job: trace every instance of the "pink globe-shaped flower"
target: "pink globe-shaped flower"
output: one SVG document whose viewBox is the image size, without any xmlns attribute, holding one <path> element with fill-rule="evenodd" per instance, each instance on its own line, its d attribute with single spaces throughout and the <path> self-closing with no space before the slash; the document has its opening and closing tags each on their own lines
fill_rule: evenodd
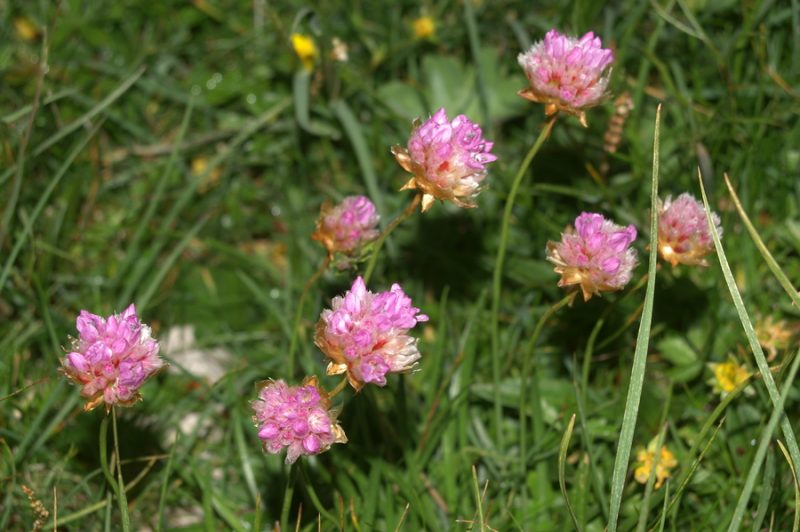
<svg viewBox="0 0 800 532">
<path fill-rule="evenodd" d="M 606 92 L 614 56 L 612 50 L 602 48 L 601 40 L 591 32 L 578 39 L 566 36 L 553 29 L 548 32 L 543 40 L 535 44 L 526 52 L 519 55 L 518 60 L 530 83 L 529 87 L 519 92 L 520 96 L 532 101 L 545 104 L 545 113 L 549 116 L 561 111 L 577 116 L 582 125 L 586 126 L 585 109 L 595 106 L 608 97 Z"/>
<path fill-rule="evenodd" d="M 312 238 L 320 242 L 324 245 L 331 256 L 338 252 L 348 256 L 356 256 L 366 244 L 377 238 L 379 234 L 378 227 L 379 218 L 375 206 L 367 197 L 359 195 L 344 198 L 341 203 L 334 205 L 327 202 L 322 206 Z"/>
<path fill-rule="evenodd" d="M 72 341 L 71 350 L 62 361 L 62 370 L 68 378 L 81 387 L 81 394 L 87 401 L 84 408 L 88 411 L 105 402 L 107 410 L 116 405 L 129 406 L 141 399 L 139 389 L 147 379 L 160 370 L 165 364 L 159 356 L 159 344 L 151 335 L 151 329 L 140 322 L 133 303 L 120 315 L 112 315 L 106 319 L 82 310 L 77 319 L 78 339 Z"/>
<path fill-rule="evenodd" d="M 600 214 L 584 212 L 576 218 L 574 227 L 567 227 L 560 242 L 547 242 L 547 260 L 555 265 L 555 271 L 561 275 L 559 286 L 571 288 L 579 287 L 586 302 L 599 292 L 620 290 L 630 281 L 633 269 L 637 262 L 635 249 L 630 247 L 637 235 L 635 226 L 622 227 L 606 219 Z"/>
<path fill-rule="evenodd" d="M 417 339 L 407 334 L 417 323 L 427 321 L 428 317 L 412 306 L 411 300 L 396 283 L 389 290 L 375 294 L 367 290 L 362 278 L 358 277 L 348 292 L 332 300 L 331 308 L 323 311 L 316 328 L 315 343 L 331 361 L 327 368 L 327 375 L 347 374 L 348 382 L 358 391 L 367 383 L 385 386 L 387 374 L 413 371 L 421 356 L 417 347 Z"/>
<path fill-rule="evenodd" d="M 688 193 L 683 193 L 674 200 L 669 195 L 659 207 L 658 236 L 658 247 L 661 257 L 673 266 L 679 264 L 709 266 L 705 257 L 714 251 L 714 244 L 707 221 L 705 206 Z M 718 233 L 721 238 L 723 232 L 718 214 L 712 212 L 711 217 Z"/>
<path fill-rule="evenodd" d="M 260 391 L 256 400 L 251 403 L 255 412 L 254 419 L 258 428 L 258 436 L 264 443 L 264 450 L 272 454 L 280 453 L 285 447 L 287 451 L 285 462 L 289 464 L 294 463 L 300 455 L 315 455 L 326 451 L 335 443 L 347 443 L 347 438 L 330 409 L 330 401 L 326 392 L 320 388 L 316 377 L 307 377 L 300 386 L 290 387 L 282 380 L 268 382 Z"/>
<path fill-rule="evenodd" d="M 462 114 L 450 121 L 443 107 L 423 123 L 416 121 L 406 149 L 399 146 L 392 147 L 393 154 L 402 168 L 414 176 L 400 189 L 418 189 L 422 194 L 422 212 L 428 210 L 435 199 L 452 202 L 460 207 L 471 208 L 477 205 L 471 200 L 481 191 L 481 183 L 487 175 L 486 165 L 498 158 L 491 153 L 493 143 L 483 139 L 481 128 Z"/>
</svg>

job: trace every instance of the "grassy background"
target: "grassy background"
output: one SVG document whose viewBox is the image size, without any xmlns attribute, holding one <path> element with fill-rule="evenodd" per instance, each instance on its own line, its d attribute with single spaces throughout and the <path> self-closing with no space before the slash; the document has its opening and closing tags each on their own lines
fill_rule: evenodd
<svg viewBox="0 0 800 532">
<path fill-rule="evenodd" d="M 103 412 L 83 413 L 77 392 L 56 371 L 79 309 L 109 315 L 132 301 L 160 339 L 174 326 L 193 325 L 199 349 L 225 348 L 231 355 L 222 378 L 213 384 L 172 359 L 172 368 L 144 386 L 145 402 L 122 412 L 120 423 L 124 478 L 137 481 L 127 494 L 135 528 L 192 522 L 190 530 L 269 528 L 280 516 L 290 475 L 280 456 L 262 455 L 248 406 L 261 380 L 323 373 L 324 365 L 310 337 L 321 308 L 350 284 L 355 272 L 330 272 L 321 279 L 305 306 L 296 375 L 289 375 L 287 359 L 291 321 L 302 286 L 324 257 L 309 237 L 322 200 L 367 192 L 388 222 L 411 198 L 396 191 L 405 179 L 388 148 L 407 139 L 411 120 L 443 106 L 481 122 L 498 155 L 476 209 L 467 211 L 440 204 L 406 222 L 392 235 L 370 284 L 374 291 L 399 281 L 432 321 L 421 329 L 422 370 L 348 399 L 341 420 L 351 442 L 296 467 L 290 515 L 304 526 L 363 530 L 477 528 L 479 512 L 494 529 L 550 530 L 572 527 L 557 478 L 558 446 L 571 415 L 579 413 L 566 460 L 566 484 L 581 527 L 600 531 L 606 523 L 611 475 L 641 308 L 655 107 L 662 102 L 661 193 L 699 192 L 693 176 L 698 164 L 726 232 L 722 241 L 750 314 L 796 320 L 798 315 L 743 230 L 721 181 L 727 171 L 767 244 L 793 281 L 800 244 L 800 3 L 760 1 L 575 2 L 349 2 L 181 2 L 41 1 L 1 3 L 0 193 L 0 529 L 29 529 L 35 517 L 20 486 L 28 486 L 64 527 L 77 530 L 115 529 L 120 518 L 98 464 L 98 429 Z M 711 445 L 665 524 L 675 530 L 727 527 L 772 405 L 759 381 L 753 398 L 738 397 L 729 403 L 715 438 L 697 439 L 719 402 L 704 364 L 734 355 L 755 368 L 716 260 L 706 269 L 660 267 L 658 275 L 651 346 L 634 446 L 644 446 L 665 426 L 665 442 L 680 461 L 674 479 L 689 472 L 692 445 Z M 504 201 L 517 166 L 543 124 L 542 109 L 514 95 L 526 83 L 515 56 L 553 26 L 571 34 L 593 30 L 617 51 L 611 90 L 631 92 L 635 105 L 606 177 L 591 177 L 604 161 L 602 137 L 613 108 L 610 103 L 588 112 L 589 129 L 562 117 L 533 165 L 514 210 L 501 306 L 501 351 L 493 354 L 489 335 L 490 284 Z M 629 290 L 562 309 L 549 321 L 535 351 L 527 345 L 537 319 L 562 296 L 543 249 L 582 210 L 598 211 L 638 227 L 641 263 Z M 763 527 L 787 530 L 794 520 L 794 490 L 789 464 L 772 445 L 744 520 L 747 528 L 763 510 Z M 313 36 L 323 58 L 306 74 L 288 42 L 293 31 Z M 641 511 L 644 488 L 628 477 L 619 528 L 634 529 Z M 437 22 L 434 39 L 414 39 L 410 22 L 425 12 Z M 650 496 L 650 523 L 656 525 L 668 490 L 661 488 Z M 328 56 L 334 36 L 348 45 L 348 62 L 335 62 Z M 520 392 L 527 392 L 525 444 L 520 445 Z M 798 418 L 796 391 L 786 401 L 790 421 Z M 492 380 L 492 356 L 501 357 L 502 381 Z M 582 383 L 581 366 L 589 354 L 588 382 Z M 521 376 L 524 356 L 535 370 Z M 773 364 L 784 362 L 789 350 L 781 350 Z"/>
</svg>

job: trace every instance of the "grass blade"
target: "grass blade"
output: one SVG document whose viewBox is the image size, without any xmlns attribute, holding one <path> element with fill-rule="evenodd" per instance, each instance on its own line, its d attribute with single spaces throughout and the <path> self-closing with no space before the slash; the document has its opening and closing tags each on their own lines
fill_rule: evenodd
<svg viewBox="0 0 800 532">
<path fill-rule="evenodd" d="M 574 526 L 576 530 L 580 531 L 581 527 L 579 523 L 569 498 L 565 480 L 565 473 L 566 457 L 577 414 L 573 414 L 563 435 L 560 445 L 558 459 L 558 467 L 559 485 L 566 505 Z"/>
<path fill-rule="evenodd" d="M 731 532 L 739 530 L 753 489 L 775 429 L 779 419 L 783 416 L 783 407 L 800 364 L 800 350 L 793 362 L 788 375 L 782 387 L 782 393 L 779 400 L 775 405 L 769 420 L 761 435 L 759 443 L 748 473 L 745 483 L 734 511 L 732 519 L 728 529 Z"/>
<path fill-rule="evenodd" d="M 76 143 L 74 148 L 70 151 L 44 191 L 35 206 L 29 217 L 24 223 L 24 228 L 20 233 L 18 238 L 7 259 L 1 274 L 0 275 L 0 291 L 1 293 L 16 258 L 32 233 L 33 225 L 41 213 L 47 202 L 57 186 L 68 170 L 77 156 L 81 153 L 91 138 L 96 134 L 100 127 L 101 123 L 99 123 L 86 134 L 86 136 Z"/>
<path fill-rule="evenodd" d="M 778 441 L 778 444 L 784 457 L 789 464 L 792 472 L 793 482 L 795 490 L 795 513 L 792 531 L 797 532 L 800 527 L 800 482 L 796 473 L 795 472 L 795 466 L 791 457 L 782 442 Z"/>
<path fill-rule="evenodd" d="M 781 397 L 750 319 L 726 257 L 725 251 L 721 244 L 720 238 L 712 219 L 708 200 L 701 176 L 698 168 L 698 176 L 708 224 L 713 240 L 724 278 L 754 357 L 756 363 L 773 405 L 780 403 Z M 792 426 L 788 419 L 784 416 L 780 420 L 782 430 L 793 462 L 795 474 L 797 475 L 797 468 L 800 464 L 800 450 Z"/>
<path fill-rule="evenodd" d="M 723 175 L 725 182 L 738 213 L 741 219 L 757 248 L 762 255 L 769 268 L 791 299 L 795 306 L 800 307 L 800 296 L 769 250 L 754 227 L 749 217 L 745 211 L 727 173 Z"/>
<path fill-rule="evenodd" d="M 381 217 L 381 225 L 385 230 L 387 213 L 382 191 L 378 185 L 378 181 L 361 126 L 349 106 L 342 99 L 331 104 L 332 109 L 341 123 L 353 147 L 367 190 Z M 391 254 L 394 250 L 390 240 L 387 244 Z"/>
<path fill-rule="evenodd" d="M 652 319 L 657 261 L 658 188 L 659 168 L 659 149 L 661 110 L 660 104 L 656 113 L 654 137 L 651 194 L 651 213 L 648 278 L 644 303 L 636 344 L 631 376 L 612 478 L 608 531 L 612 532 L 616 530 L 630 455 L 643 384 Z"/>
</svg>

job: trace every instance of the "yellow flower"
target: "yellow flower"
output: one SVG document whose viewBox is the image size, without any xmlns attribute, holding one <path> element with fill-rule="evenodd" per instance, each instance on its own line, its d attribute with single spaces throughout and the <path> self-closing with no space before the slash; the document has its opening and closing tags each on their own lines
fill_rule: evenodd
<svg viewBox="0 0 800 532">
<path fill-rule="evenodd" d="M 199 184 L 199 193 L 204 193 L 209 189 L 214 187 L 219 181 L 221 174 L 221 170 L 217 165 L 211 172 L 206 175 L 204 180 Z M 200 155 L 191 160 L 191 171 L 192 175 L 198 177 L 202 176 L 208 172 L 209 160 L 207 157 Z"/>
<path fill-rule="evenodd" d="M 292 45 L 296 54 L 303 64 L 304 68 L 309 71 L 313 69 L 318 54 L 318 50 L 314 42 L 310 37 L 297 33 L 293 33 L 291 36 Z"/>
<path fill-rule="evenodd" d="M 39 36 L 39 30 L 30 20 L 24 17 L 16 17 L 13 22 L 17 34 L 23 41 L 31 41 L 35 39 Z"/>
<path fill-rule="evenodd" d="M 671 469 L 677 466 L 678 462 L 673 453 L 662 443 L 659 460 L 655 460 L 655 453 L 657 445 L 657 438 L 653 438 L 648 444 L 646 449 L 640 448 L 637 453 L 637 461 L 634 473 L 635 480 L 642 484 L 646 484 L 649 478 L 655 461 L 655 489 L 659 489 L 665 480 L 671 476 Z"/>
<path fill-rule="evenodd" d="M 425 15 L 413 20 L 412 27 L 415 38 L 420 39 L 432 39 L 435 35 L 436 27 L 435 22 L 432 17 Z"/>
<path fill-rule="evenodd" d="M 720 393 L 723 397 L 730 393 L 739 385 L 747 380 L 750 376 L 750 372 L 747 371 L 744 366 L 738 364 L 733 358 L 729 358 L 729 362 L 719 363 L 709 363 L 708 365 L 713 373 L 714 377 L 710 382 L 713 386 L 715 392 Z"/>
</svg>

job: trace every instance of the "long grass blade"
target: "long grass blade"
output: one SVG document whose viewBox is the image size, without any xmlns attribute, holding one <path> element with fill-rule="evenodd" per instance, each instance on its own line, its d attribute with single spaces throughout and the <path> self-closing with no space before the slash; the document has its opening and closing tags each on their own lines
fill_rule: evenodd
<svg viewBox="0 0 800 532">
<path fill-rule="evenodd" d="M 756 481 L 777 423 L 783 415 L 783 407 L 800 364 L 800 352 L 799 350 L 793 362 L 788 375 L 782 387 L 782 392 L 779 400 L 775 405 L 769 420 L 761 435 L 757 449 L 743 488 L 738 501 L 728 530 L 731 532 L 739 530 Z"/>
<path fill-rule="evenodd" d="M 778 281 L 791 299 L 795 306 L 800 307 L 800 295 L 783 270 L 778 264 L 756 230 L 745 210 L 731 182 L 729 177 L 726 172 L 724 179 L 732 200 L 741 219 L 757 248 L 762 255 L 768 266 Z"/>
<path fill-rule="evenodd" d="M 777 405 L 780 401 L 780 395 L 771 372 L 736 283 L 715 225 L 711 217 L 711 212 L 703 182 L 698 168 L 698 175 L 703 201 L 705 206 L 707 221 L 714 243 L 724 278 L 754 357 L 756 363 L 773 405 Z M 795 469 L 800 465 L 800 450 L 792 426 L 788 419 L 784 415 L 780 422 Z"/>
<path fill-rule="evenodd" d="M 658 208 L 659 149 L 661 108 L 660 104 L 656 113 L 653 152 L 653 160 L 651 190 L 651 213 L 648 278 L 644 303 L 636 344 L 631 376 L 612 478 L 608 530 L 612 532 L 616 530 L 631 450 L 643 385 L 653 310 L 657 260 Z"/>
<path fill-rule="evenodd" d="M 566 461 L 566 457 L 576 418 L 576 414 L 573 414 L 563 435 L 560 445 L 558 459 L 558 467 L 559 485 L 566 504 L 569 515 L 576 530 L 580 531 L 581 527 L 569 498 L 569 495 L 566 486 L 565 471 Z"/>
</svg>

